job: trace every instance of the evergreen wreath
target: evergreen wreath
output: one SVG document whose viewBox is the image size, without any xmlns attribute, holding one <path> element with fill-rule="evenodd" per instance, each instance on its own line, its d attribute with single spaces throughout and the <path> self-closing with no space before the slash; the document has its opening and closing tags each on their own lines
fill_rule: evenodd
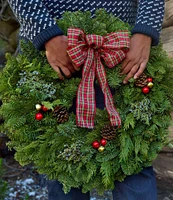
<svg viewBox="0 0 173 200">
<path fill-rule="evenodd" d="M 86 192 L 96 188 L 100 194 L 109 189 L 114 189 L 114 180 L 123 181 L 126 176 L 138 173 L 145 167 L 152 165 L 152 161 L 156 158 L 159 151 L 170 142 L 167 137 L 168 135 L 168 127 L 171 121 L 170 111 L 173 98 L 173 83 L 172 79 L 173 75 L 172 62 L 163 50 L 161 45 L 156 47 L 152 47 L 149 61 L 143 75 L 136 80 L 132 79 L 127 85 L 122 84 L 123 77 L 120 74 L 121 63 L 111 69 L 105 66 L 108 81 L 110 86 L 115 89 L 114 102 L 121 117 L 122 123 L 121 128 L 111 127 L 106 110 L 97 109 L 94 129 L 80 128 L 76 126 L 75 118 L 75 114 L 69 111 L 73 103 L 81 78 L 77 78 L 73 77 L 62 81 L 57 78 L 57 75 L 49 65 L 46 60 L 45 53 L 36 51 L 32 44 L 21 41 L 22 54 L 15 57 L 7 55 L 7 63 L 5 68 L 0 74 L 0 98 L 3 102 L 0 109 L 0 114 L 5 121 L 1 129 L 6 132 L 11 141 L 7 144 L 16 150 L 15 158 L 20 164 L 25 165 L 33 162 L 40 174 L 41 173 L 46 174 L 49 179 L 56 179 L 63 184 L 63 188 L 66 193 L 70 191 L 71 187 L 82 187 L 82 191 Z M 72 26 L 83 29 L 87 34 L 94 34 L 103 35 L 121 30 L 127 30 L 130 32 L 131 27 L 117 18 L 101 9 L 96 11 L 95 17 L 91 18 L 91 12 L 66 12 L 61 20 L 57 22 L 60 28 L 66 33 L 68 28 Z"/>
</svg>

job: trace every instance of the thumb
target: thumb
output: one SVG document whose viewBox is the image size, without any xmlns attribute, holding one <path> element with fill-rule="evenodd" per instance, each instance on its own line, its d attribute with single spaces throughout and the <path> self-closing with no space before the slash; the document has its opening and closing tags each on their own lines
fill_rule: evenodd
<svg viewBox="0 0 173 200">
<path fill-rule="evenodd" d="M 140 66 L 137 72 L 134 76 L 134 79 L 137 79 L 144 71 L 146 67 L 147 63 L 148 62 L 142 62 L 140 65 Z"/>
<path fill-rule="evenodd" d="M 76 71 L 80 71 L 80 67 L 78 67 L 75 65 L 76 64 L 71 61 L 73 66 Z"/>
</svg>

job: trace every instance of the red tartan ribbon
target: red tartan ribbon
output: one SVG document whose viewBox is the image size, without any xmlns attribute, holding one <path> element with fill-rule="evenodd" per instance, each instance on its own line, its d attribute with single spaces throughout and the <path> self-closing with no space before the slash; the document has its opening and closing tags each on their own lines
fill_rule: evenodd
<svg viewBox="0 0 173 200">
<path fill-rule="evenodd" d="M 86 35 L 81 29 L 75 28 L 68 28 L 68 49 L 67 51 L 71 59 L 77 67 L 83 65 L 82 78 L 81 82 L 79 85 L 77 93 L 76 123 L 78 127 L 94 128 L 94 119 L 96 111 L 96 107 L 94 86 L 94 82 L 95 78 L 97 78 L 101 87 L 105 100 L 105 105 L 110 118 L 111 125 L 121 127 L 121 120 L 119 115 L 115 107 L 113 102 L 113 98 L 107 82 L 105 69 L 101 61 L 102 58 L 106 65 L 110 68 L 112 68 L 122 61 L 125 57 L 125 53 L 129 50 L 130 39 L 127 31 L 122 31 L 114 33 L 111 33 L 105 36 L 90 34 Z"/>
</svg>

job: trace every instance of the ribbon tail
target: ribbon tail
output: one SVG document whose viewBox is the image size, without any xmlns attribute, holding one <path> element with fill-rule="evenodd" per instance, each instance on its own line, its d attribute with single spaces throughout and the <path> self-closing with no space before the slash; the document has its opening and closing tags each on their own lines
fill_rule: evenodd
<svg viewBox="0 0 173 200">
<path fill-rule="evenodd" d="M 76 122 L 77 126 L 81 127 L 90 128 L 94 128 L 94 119 L 96 112 L 95 93 L 94 87 L 95 73 L 95 67 L 94 54 L 94 50 L 92 49 L 88 49 L 88 55 L 85 63 L 83 67 L 82 75 L 82 79 L 80 84 L 79 85 L 77 93 L 76 106 Z"/>
<path fill-rule="evenodd" d="M 106 72 L 103 65 L 102 65 L 99 54 L 97 57 L 96 64 L 96 76 L 98 80 L 105 98 L 105 105 L 110 118 L 110 122 L 112 126 L 116 126 L 120 127 L 121 125 L 121 119 L 114 105 L 112 93 L 111 93 L 106 77 Z"/>
</svg>

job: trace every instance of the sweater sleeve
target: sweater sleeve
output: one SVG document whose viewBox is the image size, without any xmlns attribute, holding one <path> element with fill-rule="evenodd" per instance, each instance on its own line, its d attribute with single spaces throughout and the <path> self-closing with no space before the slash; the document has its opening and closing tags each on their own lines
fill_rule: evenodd
<svg viewBox="0 0 173 200">
<path fill-rule="evenodd" d="M 44 49 L 44 44 L 50 39 L 58 35 L 63 35 L 63 33 L 61 29 L 57 26 L 55 20 L 53 19 L 52 18 L 47 10 L 47 9 L 43 4 L 41 0 L 8 0 L 9 3 L 14 13 L 19 21 L 26 36 L 34 45 L 38 50 L 40 50 Z"/>
<path fill-rule="evenodd" d="M 138 12 L 136 22 L 134 27 L 132 30 L 132 34 L 139 33 L 141 33 L 150 36 L 152 39 L 152 45 L 156 46 L 159 42 L 160 30 L 161 32 L 163 18 L 164 14 L 164 0 L 139 0 L 138 3 Z"/>
</svg>

